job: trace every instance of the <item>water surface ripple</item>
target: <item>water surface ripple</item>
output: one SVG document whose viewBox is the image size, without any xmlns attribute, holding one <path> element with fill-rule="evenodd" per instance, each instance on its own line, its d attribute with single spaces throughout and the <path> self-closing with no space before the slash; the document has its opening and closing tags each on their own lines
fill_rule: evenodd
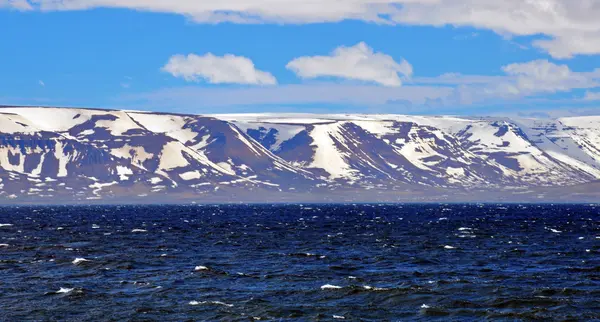
<svg viewBox="0 0 600 322">
<path fill-rule="evenodd" d="M 262 205 L 210 206 L 175 206 L 0 207 L 0 321 L 169 321 L 344 320 L 377 321 L 424 320 L 454 321 L 505 320 L 600 320 L 600 207 L 592 205 Z"/>
</svg>

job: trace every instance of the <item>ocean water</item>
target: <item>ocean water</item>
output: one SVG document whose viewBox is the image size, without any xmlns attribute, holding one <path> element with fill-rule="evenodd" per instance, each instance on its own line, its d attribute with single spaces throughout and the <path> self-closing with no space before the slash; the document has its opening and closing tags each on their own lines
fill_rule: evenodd
<svg viewBox="0 0 600 322">
<path fill-rule="evenodd" d="M 588 205 L 264 205 L 209 206 L 0 207 L 0 321 L 286 321 L 398 321 L 413 320 L 464 321 L 497 320 L 600 320 L 600 206 Z"/>
</svg>

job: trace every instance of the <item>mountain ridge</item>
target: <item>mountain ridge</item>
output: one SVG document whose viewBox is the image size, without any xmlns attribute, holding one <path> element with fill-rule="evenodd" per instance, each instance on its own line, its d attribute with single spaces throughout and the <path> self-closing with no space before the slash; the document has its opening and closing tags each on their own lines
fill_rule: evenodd
<svg viewBox="0 0 600 322">
<path fill-rule="evenodd" d="M 580 187 L 593 186 L 600 180 L 600 116 L 547 119 L 492 117 L 428 116 L 384 114 L 319 114 L 297 113 L 209 114 L 200 115 L 105 109 L 1 106 L 0 111 L 0 201 L 7 203 L 172 202 L 210 202 L 217 201 L 258 202 L 305 201 L 342 202 L 465 201 L 597 201 L 598 193 Z"/>
</svg>

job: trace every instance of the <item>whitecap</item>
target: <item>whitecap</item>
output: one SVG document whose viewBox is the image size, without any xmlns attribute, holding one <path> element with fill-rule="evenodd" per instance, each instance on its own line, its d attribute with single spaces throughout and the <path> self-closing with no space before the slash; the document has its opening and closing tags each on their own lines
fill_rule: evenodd
<svg viewBox="0 0 600 322">
<path fill-rule="evenodd" d="M 204 301 L 200 302 L 196 301 L 190 301 L 189 304 L 193 306 L 211 304 L 216 305 L 220 305 L 228 307 L 232 307 L 235 305 L 226 303 L 219 301 Z"/>
<path fill-rule="evenodd" d="M 195 271 L 202 271 L 209 270 L 209 268 L 205 266 L 196 266 L 195 269 Z"/>
<path fill-rule="evenodd" d="M 62 287 L 55 293 L 60 294 L 66 294 L 71 292 L 75 289 L 71 288 L 62 288 Z"/>
<path fill-rule="evenodd" d="M 0 247 L 8 247 L 11 245 L 7 244 L 0 244 Z"/>
<path fill-rule="evenodd" d="M 100 226 L 96 224 L 93 224 L 92 227 L 92 229 L 100 229 Z"/>
<path fill-rule="evenodd" d="M 334 315 L 333 314 L 333 318 L 336 319 L 345 319 L 345 317 L 344 316 Z"/>
<path fill-rule="evenodd" d="M 0 228 L 3 227 L 11 227 L 14 225 L 12 224 L 0 224 Z"/>
<path fill-rule="evenodd" d="M 373 287 L 368 285 L 364 285 L 363 288 L 367 290 L 378 291 L 384 291 L 388 290 L 387 288 L 383 288 Z"/>
<path fill-rule="evenodd" d="M 450 249 L 455 249 L 457 248 L 449 245 L 445 245 L 444 248 L 445 249 L 452 250 Z"/>
<path fill-rule="evenodd" d="M 424 303 L 421 307 L 422 309 L 426 309 L 430 308 L 430 306 L 425 304 Z"/>
<path fill-rule="evenodd" d="M 473 228 L 463 227 L 461 227 L 457 230 L 462 231 L 469 231 L 473 230 Z"/>
<path fill-rule="evenodd" d="M 86 262 L 90 261 L 84 258 L 77 258 L 71 262 L 75 265 L 80 265 L 78 264 L 85 262 Z"/>
<path fill-rule="evenodd" d="M 138 233 L 147 232 L 147 230 L 141 229 L 134 229 L 130 232 L 134 233 Z"/>
<path fill-rule="evenodd" d="M 343 287 L 334 285 L 328 284 L 321 286 L 322 291 L 323 290 L 334 289 L 343 289 L 341 288 Z"/>
</svg>

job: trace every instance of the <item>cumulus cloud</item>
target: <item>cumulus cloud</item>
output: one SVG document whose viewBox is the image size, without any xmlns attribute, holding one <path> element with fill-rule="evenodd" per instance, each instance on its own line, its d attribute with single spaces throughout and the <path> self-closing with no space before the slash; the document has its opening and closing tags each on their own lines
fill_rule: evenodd
<svg viewBox="0 0 600 322">
<path fill-rule="evenodd" d="M 286 67 L 294 72 L 301 78 L 310 79 L 322 77 L 333 77 L 372 82 L 387 86 L 397 87 L 402 85 L 402 80 L 411 77 L 413 72 L 412 66 L 408 62 L 404 60 L 397 62 L 390 56 L 382 53 L 376 52 L 365 43 L 362 42 L 352 47 L 339 47 L 332 52 L 330 56 L 307 56 L 297 58 L 288 63 Z"/>
<path fill-rule="evenodd" d="M 164 12 L 184 15 L 199 23 L 218 23 L 222 22 L 245 23 L 311 23 L 338 22 L 344 20 L 357 20 L 383 24 L 394 24 L 440 26 L 450 25 L 457 26 L 466 26 L 490 30 L 506 36 L 529 36 L 546 35 L 548 39 L 538 39 L 532 44 L 558 58 L 569 58 L 575 55 L 591 55 L 600 54 L 600 2 L 595 0 L 334 0 L 221 0 L 217 1 L 161 0 L 0 0 L 0 7 L 5 6 L 26 10 L 58 11 L 63 10 L 82 10 L 102 7 L 109 8 L 126 8 L 143 11 Z"/>
<path fill-rule="evenodd" d="M 599 86 L 598 81 L 600 77 L 600 70 L 589 72 L 574 72 L 566 65 L 558 65 L 545 60 L 537 60 L 525 63 L 519 63 L 507 65 L 502 68 L 505 73 L 513 78 L 513 82 L 504 84 L 511 94 L 524 95 L 539 93 L 551 93 L 569 91 L 575 89 L 593 88 Z"/>
<path fill-rule="evenodd" d="M 240 84 L 263 85 L 273 85 L 278 83 L 276 79 L 272 74 L 257 69 L 252 61 L 245 57 L 237 56 L 228 54 L 223 56 L 216 56 L 209 53 L 202 56 L 192 54 L 186 55 L 176 55 L 172 56 L 162 70 L 169 73 L 175 77 L 182 78 L 188 81 L 193 81 L 197 82 L 203 80 L 212 84 Z"/>
</svg>

